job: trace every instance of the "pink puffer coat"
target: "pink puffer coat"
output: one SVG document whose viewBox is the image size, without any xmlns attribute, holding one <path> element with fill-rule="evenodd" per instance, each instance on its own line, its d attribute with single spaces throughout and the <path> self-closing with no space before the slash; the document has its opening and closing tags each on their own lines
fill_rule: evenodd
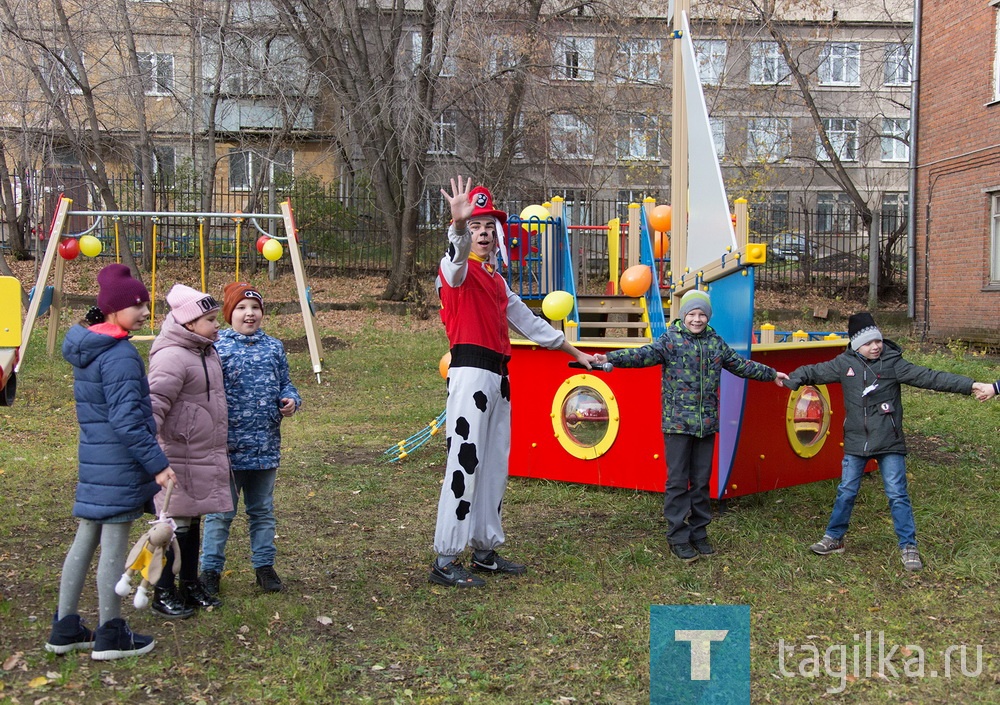
<svg viewBox="0 0 1000 705">
<path fill-rule="evenodd" d="M 148 377 L 153 411 L 158 431 L 158 439 L 178 479 L 168 507 L 168 514 L 175 517 L 193 517 L 215 512 L 227 512 L 233 509 L 230 485 L 230 468 L 227 451 L 228 415 L 222 367 L 212 341 L 188 330 L 168 314 L 150 352 Z M 157 510 L 161 510 L 164 493 L 162 489 L 155 499 Z"/>
</svg>

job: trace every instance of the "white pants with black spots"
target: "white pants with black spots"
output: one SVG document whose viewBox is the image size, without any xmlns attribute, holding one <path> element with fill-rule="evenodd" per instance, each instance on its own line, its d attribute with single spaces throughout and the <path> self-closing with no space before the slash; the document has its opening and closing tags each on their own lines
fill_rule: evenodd
<svg viewBox="0 0 1000 705">
<path fill-rule="evenodd" d="M 457 556 L 469 545 L 474 550 L 487 551 L 495 549 L 505 541 L 501 522 L 501 507 L 507 484 L 511 426 L 509 383 L 507 376 L 475 367 L 454 367 L 449 370 L 446 430 L 448 452 L 445 478 L 440 497 L 434 543 L 434 549 L 440 556 Z"/>
</svg>

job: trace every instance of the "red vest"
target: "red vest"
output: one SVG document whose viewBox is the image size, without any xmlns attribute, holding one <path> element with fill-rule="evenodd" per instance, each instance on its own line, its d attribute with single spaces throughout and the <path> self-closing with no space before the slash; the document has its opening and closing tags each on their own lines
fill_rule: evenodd
<svg viewBox="0 0 1000 705">
<path fill-rule="evenodd" d="M 451 346 L 462 344 L 478 345 L 505 355 L 510 355 L 511 349 L 507 319 L 507 287 L 504 278 L 490 264 L 470 258 L 465 281 L 458 287 L 449 286 L 442 275 L 440 293 L 442 307 L 440 313 Z"/>
</svg>

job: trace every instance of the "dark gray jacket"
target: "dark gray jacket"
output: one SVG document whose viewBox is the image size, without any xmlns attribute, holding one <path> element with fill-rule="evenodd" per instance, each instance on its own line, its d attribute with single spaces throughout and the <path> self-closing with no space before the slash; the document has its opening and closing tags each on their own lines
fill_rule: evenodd
<svg viewBox="0 0 1000 705">
<path fill-rule="evenodd" d="M 902 422 L 901 384 L 927 389 L 971 395 L 974 380 L 965 376 L 931 369 L 910 363 L 903 358 L 900 346 L 887 338 L 880 358 L 875 361 L 867 360 L 850 348 L 830 361 L 801 367 L 792 372 L 784 385 L 797 390 L 800 386 L 841 383 L 845 407 L 844 434 L 844 452 L 849 455 L 868 456 L 885 453 L 906 453 Z"/>
</svg>

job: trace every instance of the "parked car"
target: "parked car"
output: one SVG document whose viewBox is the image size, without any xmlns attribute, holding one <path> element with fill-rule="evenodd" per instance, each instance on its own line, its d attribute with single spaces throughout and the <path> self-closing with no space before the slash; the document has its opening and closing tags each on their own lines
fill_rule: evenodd
<svg viewBox="0 0 1000 705">
<path fill-rule="evenodd" d="M 804 258 L 812 258 L 815 254 L 815 246 L 807 240 L 805 236 L 794 234 L 781 234 L 773 237 L 769 247 L 769 256 L 776 261 L 797 261 Z"/>
</svg>

